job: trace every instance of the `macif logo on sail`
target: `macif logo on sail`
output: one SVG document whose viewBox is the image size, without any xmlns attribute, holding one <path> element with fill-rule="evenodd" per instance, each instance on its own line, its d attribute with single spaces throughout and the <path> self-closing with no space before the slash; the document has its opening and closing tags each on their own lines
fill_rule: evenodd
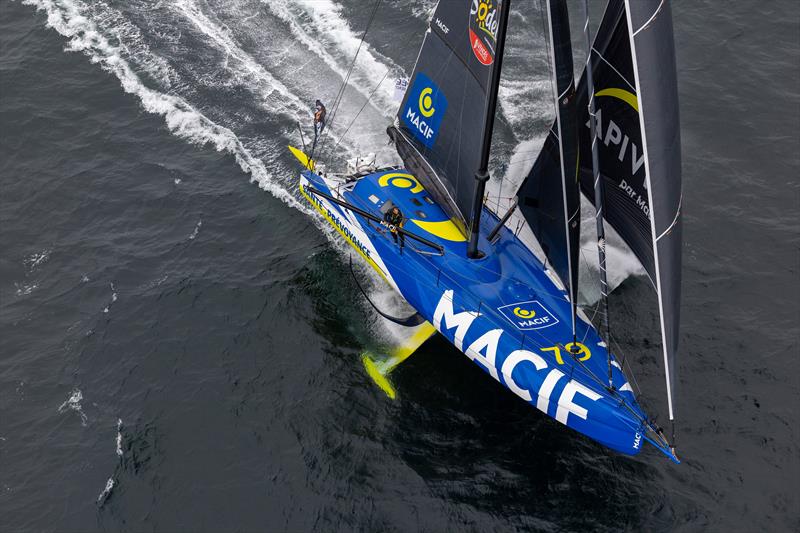
<svg viewBox="0 0 800 533">
<path fill-rule="evenodd" d="M 448 104 L 446 98 L 435 83 L 427 76 L 419 71 L 410 90 L 402 116 L 403 121 L 417 139 L 427 148 L 431 148 L 438 135 L 440 125 Z"/>
</svg>

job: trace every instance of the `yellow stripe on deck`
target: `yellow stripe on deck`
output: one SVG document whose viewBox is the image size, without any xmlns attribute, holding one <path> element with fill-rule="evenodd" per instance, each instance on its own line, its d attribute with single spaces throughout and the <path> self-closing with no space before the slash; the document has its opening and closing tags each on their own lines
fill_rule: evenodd
<svg viewBox="0 0 800 533">
<path fill-rule="evenodd" d="M 435 236 L 445 240 L 456 242 L 464 242 L 467 240 L 464 234 L 460 231 L 458 227 L 452 220 L 440 221 L 436 222 L 411 219 L 412 222 L 423 230 Z"/>
</svg>

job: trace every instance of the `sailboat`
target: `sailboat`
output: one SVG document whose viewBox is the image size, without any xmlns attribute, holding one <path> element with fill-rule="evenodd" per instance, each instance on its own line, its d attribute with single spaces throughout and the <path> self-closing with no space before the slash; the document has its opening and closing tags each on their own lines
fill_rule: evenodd
<svg viewBox="0 0 800 533">
<path fill-rule="evenodd" d="M 674 441 L 674 412 L 681 273 L 681 208 L 680 145 L 675 60 L 670 5 L 662 0 L 609 0 L 595 39 L 591 38 L 585 1 L 585 36 L 589 52 L 581 78 L 576 85 L 566 0 L 546 0 L 547 38 L 553 77 L 555 120 L 536 161 L 508 210 L 496 213 L 485 200 L 492 135 L 512 0 L 440 0 L 433 14 L 394 123 L 386 130 L 404 165 L 378 168 L 371 161 L 355 160 L 343 174 L 326 172 L 307 152 L 289 147 L 303 166 L 299 187 L 302 194 L 356 251 L 417 313 L 399 318 L 379 310 L 387 319 L 415 330 L 410 342 L 387 360 L 363 359 L 368 373 L 391 398 L 395 393 L 387 373 L 437 331 L 495 380 L 546 415 L 618 453 L 638 454 L 646 441 L 677 463 Z M 612 347 L 608 319 L 605 244 L 606 223 L 615 230 L 640 261 L 655 291 L 660 321 L 666 403 L 673 430 L 671 436 L 643 408 L 629 378 L 631 372 Z M 577 303 L 581 194 L 595 206 L 603 323 L 595 327 Z M 403 224 L 387 224 L 385 215 L 396 206 L 403 213 Z"/>
</svg>

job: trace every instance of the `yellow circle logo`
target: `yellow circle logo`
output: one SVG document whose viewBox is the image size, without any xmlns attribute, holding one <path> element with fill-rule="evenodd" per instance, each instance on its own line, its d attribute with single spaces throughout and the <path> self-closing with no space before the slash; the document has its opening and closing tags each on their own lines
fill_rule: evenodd
<svg viewBox="0 0 800 533">
<path fill-rule="evenodd" d="M 385 187 L 391 184 L 392 186 L 405 189 L 409 189 L 410 187 L 412 193 L 417 193 L 424 190 L 423 186 L 417 181 L 415 177 L 410 174 L 393 172 L 390 172 L 379 177 L 378 182 L 381 187 Z"/>
<path fill-rule="evenodd" d="M 532 318 L 536 315 L 535 311 L 523 309 L 519 307 L 514 307 L 513 312 L 518 318 L 528 319 Z"/>
<path fill-rule="evenodd" d="M 477 16 L 477 20 L 483 23 L 485 20 L 490 8 L 490 2 L 482 1 L 478 4 Z"/>
<path fill-rule="evenodd" d="M 420 93 L 419 102 L 419 109 L 422 115 L 427 118 L 431 117 L 434 113 L 435 109 L 433 106 L 432 92 L 433 92 L 432 88 L 428 87 L 423 89 Z"/>
</svg>

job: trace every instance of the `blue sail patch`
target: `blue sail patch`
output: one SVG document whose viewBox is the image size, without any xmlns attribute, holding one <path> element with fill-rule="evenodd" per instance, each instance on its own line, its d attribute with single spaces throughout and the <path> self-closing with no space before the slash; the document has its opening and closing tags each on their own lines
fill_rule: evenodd
<svg viewBox="0 0 800 533">
<path fill-rule="evenodd" d="M 556 324 L 560 321 L 551 313 L 537 300 L 516 303 L 500 307 L 498 307 L 498 311 L 504 315 L 518 330 L 535 330 L 545 328 Z"/>
<path fill-rule="evenodd" d="M 422 72 L 418 72 L 406 101 L 406 106 L 401 115 L 404 123 L 424 146 L 431 148 L 435 141 L 448 104 L 445 95 L 431 79 Z"/>
</svg>

